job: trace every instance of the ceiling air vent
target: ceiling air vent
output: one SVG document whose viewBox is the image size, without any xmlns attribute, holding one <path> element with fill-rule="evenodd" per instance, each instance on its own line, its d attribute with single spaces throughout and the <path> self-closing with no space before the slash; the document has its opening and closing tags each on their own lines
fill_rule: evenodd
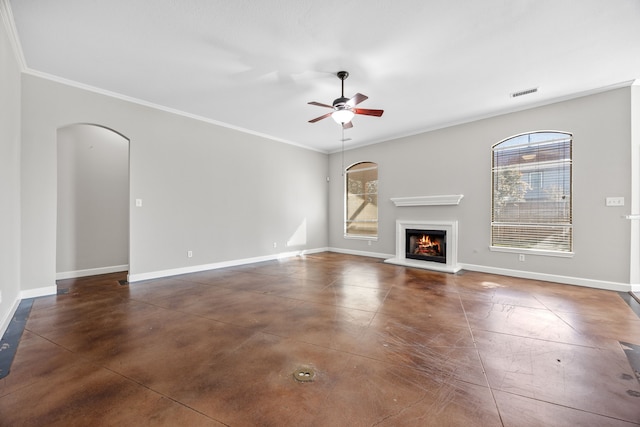
<svg viewBox="0 0 640 427">
<path fill-rule="evenodd" d="M 512 93 L 511 93 L 510 97 L 514 98 L 535 93 L 538 91 L 538 88 L 530 88 L 532 89 L 528 89 Z"/>
</svg>

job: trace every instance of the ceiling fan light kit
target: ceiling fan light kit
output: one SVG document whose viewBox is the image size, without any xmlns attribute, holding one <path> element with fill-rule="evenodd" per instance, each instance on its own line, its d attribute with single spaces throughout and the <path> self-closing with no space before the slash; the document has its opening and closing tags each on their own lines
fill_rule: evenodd
<svg viewBox="0 0 640 427">
<path fill-rule="evenodd" d="M 332 118 L 339 124 L 343 124 L 347 123 L 351 121 L 355 114 L 351 109 L 345 108 L 340 108 L 342 109 L 338 109 L 331 114 Z"/>
<path fill-rule="evenodd" d="M 341 81 L 342 90 L 341 97 L 335 99 L 331 105 L 315 102 L 309 102 L 309 104 L 333 109 L 333 111 L 308 121 L 314 123 L 325 118 L 330 116 L 339 124 L 341 124 L 343 129 L 347 129 L 353 127 L 351 121 L 356 114 L 381 117 L 384 110 L 364 109 L 354 107 L 369 98 L 365 95 L 358 93 L 351 98 L 344 97 L 344 81 L 350 74 L 346 71 L 339 71 L 336 75 Z"/>
</svg>

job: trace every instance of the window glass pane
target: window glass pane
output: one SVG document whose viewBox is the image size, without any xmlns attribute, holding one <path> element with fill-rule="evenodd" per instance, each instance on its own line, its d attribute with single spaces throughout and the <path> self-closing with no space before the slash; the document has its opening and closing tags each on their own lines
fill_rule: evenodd
<svg viewBox="0 0 640 427">
<path fill-rule="evenodd" d="M 363 162 L 352 166 L 346 172 L 346 191 L 345 234 L 350 235 L 376 237 L 378 230 L 378 215 L 377 192 L 378 183 L 377 164 L 369 162 Z"/>
</svg>

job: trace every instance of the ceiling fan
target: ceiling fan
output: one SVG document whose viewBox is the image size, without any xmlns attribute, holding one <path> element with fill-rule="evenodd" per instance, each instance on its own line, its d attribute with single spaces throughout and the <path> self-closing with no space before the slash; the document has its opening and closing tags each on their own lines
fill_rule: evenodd
<svg viewBox="0 0 640 427">
<path fill-rule="evenodd" d="M 350 74 L 346 71 L 339 71 L 336 76 L 342 81 L 342 92 L 341 97 L 334 100 L 333 105 L 329 105 L 317 102 L 309 102 L 308 104 L 334 109 L 333 111 L 311 120 L 308 123 L 314 123 L 325 118 L 330 116 L 345 129 L 353 127 L 351 121 L 355 114 L 374 116 L 381 117 L 384 111 L 377 109 L 370 109 L 354 108 L 359 104 L 369 98 L 362 94 L 358 93 L 349 99 L 344 96 L 344 81 Z"/>
</svg>

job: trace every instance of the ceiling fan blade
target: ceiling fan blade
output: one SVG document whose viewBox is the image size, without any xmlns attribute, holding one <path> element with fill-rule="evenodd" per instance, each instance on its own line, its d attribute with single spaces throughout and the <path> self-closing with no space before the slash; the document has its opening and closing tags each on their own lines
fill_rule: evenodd
<svg viewBox="0 0 640 427">
<path fill-rule="evenodd" d="M 384 111 L 385 110 L 371 109 L 367 109 L 355 108 L 351 110 L 356 114 L 374 116 L 381 117 Z"/>
<path fill-rule="evenodd" d="M 318 117 L 308 121 L 310 122 L 308 123 L 314 123 L 327 117 L 331 116 L 332 112 L 328 113 Z"/>
<path fill-rule="evenodd" d="M 308 102 L 308 104 L 318 106 L 330 108 L 334 108 L 334 107 L 329 105 L 317 102 L 313 101 L 315 102 Z"/>
<path fill-rule="evenodd" d="M 358 104 L 364 101 L 369 98 L 367 96 L 359 93 L 356 94 L 345 104 L 350 107 L 353 107 Z"/>
<path fill-rule="evenodd" d="M 342 124 L 343 129 L 348 129 L 353 127 L 353 125 L 351 121 L 347 122 Z"/>
</svg>

